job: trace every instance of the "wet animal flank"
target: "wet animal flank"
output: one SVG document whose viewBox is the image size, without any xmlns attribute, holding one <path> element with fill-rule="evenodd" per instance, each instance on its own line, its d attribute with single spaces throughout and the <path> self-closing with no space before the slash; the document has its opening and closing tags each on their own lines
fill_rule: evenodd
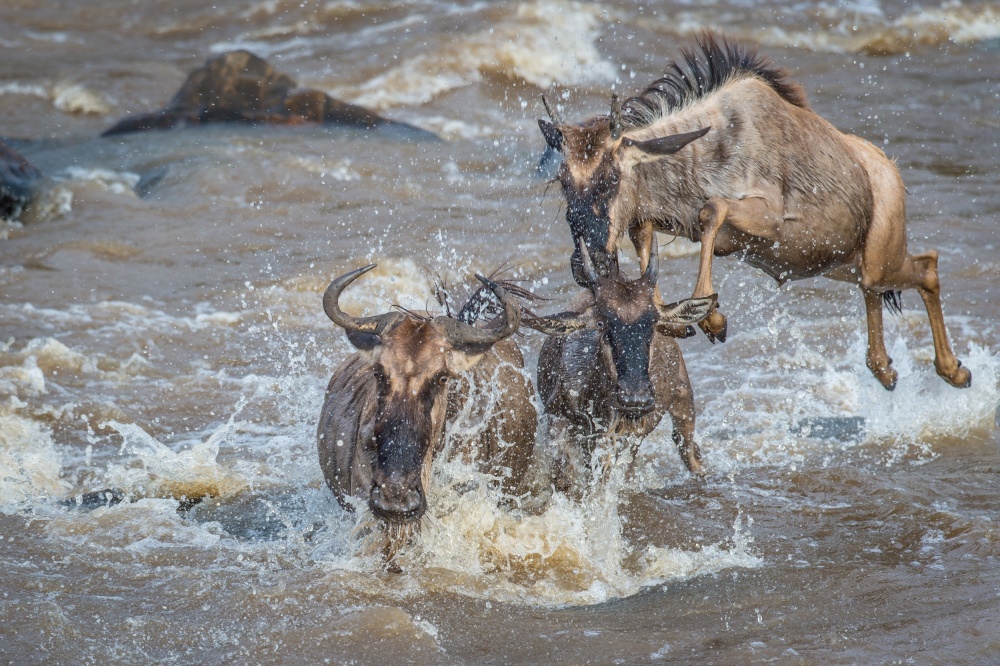
<svg viewBox="0 0 1000 666">
<path fill-rule="evenodd" d="M 664 76 L 621 105 L 613 95 L 611 113 L 576 124 L 538 120 L 547 144 L 565 157 L 558 176 L 567 202 L 567 219 L 574 239 L 583 239 L 599 271 L 606 272 L 626 231 L 645 267 L 654 230 L 702 242 L 695 298 L 713 293 L 711 274 L 713 256 L 736 254 L 780 282 L 820 275 L 859 285 L 865 301 L 868 336 L 867 365 L 887 390 L 894 388 L 897 377 L 883 340 L 882 304 L 898 304 L 898 290 L 917 288 L 925 305 L 933 333 L 936 372 L 954 387 L 969 387 L 972 375 L 953 354 L 944 325 L 935 251 L 912 256 L 906 247 L 904 186 L 894 163 L 879 149 L 860 138 L 840 132 L 809 108 L 803 89 L 755 51 L 704 32 L 696 50 L 684 51 L 684 64 L 673 63 Z M 726 317 L 715 309 L 700 325 L 712 341 L 725 341 Z M 583 285 L 579 250 L 571 258 L 575 279 Z"/>
<path fill-rule="evenodd" d="M 478 328 L 447 316 L 425 317 L 412 313 L 392 312 L 365 318 L 351 317 L 338 308 L 339 293 L 361 275 L 375 267 L 371 265 L 339 277 L 330 284 L 324 296 L 324 311 L 334 323 L 343 328 L 357 350 L 336 369 L 328 386 L 318 428 L 319 459 L 326 481 L 344 507 L 351 508 L 351 496 L 366 502 L 373 515 L 385 524 L 411 532 L 427 509 L 426 489 L 434 456 L 443 449 L 447 426 L 455 421 L 460 409 L 471 403 L 473 412 L 462 417 L 476 434 L 474 440 L 454 443 L 451 452 L 477 462 L 482 470 L 499 478 L 507 491 L 517 487 L 532 457 L 536 420 L 532 388 L 521 372 L 524 357 L 510 336 L 517 330 L 522 316 L 518 304 L 497 284 L 480 276 L 476 276 L 494 292 L 504 308 L 494 328 Z"/>
<path fill-rule="evenodd" d="M 654 301 L 658 264 L 654 239 L 651 260 L 640 278 L 629 282 L 614 268 L 607 277 L 598 274 L 581 239 L 580 248 L 582 275 L 588 290 L 573 302 L 570 311 L 551 317 L 524 318 L 525 325 L 550 335 L 539 354 L 538 391 L 549 420 L 549 431 L 561 447 L 557 460 L 556 487 L 565 492 L 578 492 L 583 488 L 582 478 L 599 438 L 625 437 L 633 458 L 642 440 L 668 412 L 673 420 L 673 439 L 688 470 L 701 475 L 700 451 L 694 440 L 695 415 L 692 389 L 678 343 L 661 329 L 667 325 L 692 325 L 702 320 L 716 303 L 715 296 L 686 300 L 673 305 L 659 305 Z"/>
</svg>

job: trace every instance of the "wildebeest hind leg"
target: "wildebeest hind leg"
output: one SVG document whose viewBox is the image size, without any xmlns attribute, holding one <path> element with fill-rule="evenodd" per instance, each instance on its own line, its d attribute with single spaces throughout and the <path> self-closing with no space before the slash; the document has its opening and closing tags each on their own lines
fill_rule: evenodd
<svg viewBox="0 0 1000 666">
<path fill-rule="evenodd" d="M 678 366 L 668 410 L 672 420 L 672 437 L 683 462 L 689 471 L 696 476 L 703 477 L 705 472 L 701 462 L 701 454 L 700 449 L 694 438 L 695 424 L 695 418 L 694 397 L 683 359 L 678 352 Z"/>
<path fill-rule="evenodd" d="M 650 259 L 653 236 L 653 226 L 651 222 L 644 221 L 629 228 L 628 233 L 631 241 L 636 251 L 640 265 L 640 273 L 644 274 L 649 263 Z M 660 332 L 670 337 L 683 339 L 696 334 L 692 325 L 662 322 L 657 325 Z M 666 305 L 657 285 L 654 290 L 653 299 L 657 305 Z"/>
<path fill-rule="evenodd" d="M 951 385 L 960 388 L 965 388 L 971 385 L 971 373 L 954 354 L 949 341 L 944 321 L 940 297 L 940 287 L 937 266 L 938 254 L 934 250 L 918 255 L 907 255 L 898 271 L 884 279 L 884 286 L 896 289 L 916 288 L 924 302 L 930 323 L 935 351 L 935 368 L 938 374 Z"/>
<path fill-rule="evenodd" d="M 944 321 L 940 298 L 940 288 L 937 267 L 937 251 L 932 251 L 911 257 L 921 276 L 921 283 L 918 288 L 928 314 L 935 350 L 935 366 L 937 373 L 949 383 L 958 388 L 968 388 L 971 384 L 971 371 L 964 367 L 954 354 L 949 341 Z"/>
<path fill-rule="evenodd" d="M 866 361 L 867 366 L 878 380 L 886 389 L 891 391 L 895 388 L 898 374 L 891 366 L 892 360 L 888 355 L 884 344 L 882 311 L 883 305 L 882 294 L 874 290 L 861 286 L 865 304 L 867 322 L 868 346 Z"/>
</svg>

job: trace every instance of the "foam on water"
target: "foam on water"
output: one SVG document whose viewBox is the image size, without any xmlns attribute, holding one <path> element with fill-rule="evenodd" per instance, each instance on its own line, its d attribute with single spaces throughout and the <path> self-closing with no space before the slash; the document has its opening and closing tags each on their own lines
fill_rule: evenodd
<svg viewBox="0 0 1000 666">
<path fill-rule="evenodd" d="M 142 496 L 176 498 L 231 497 L 249 487 L 249 480 L 236 471 L 222 465 L 217 461 L 220 443 L 234 434 L 233 424 L 239 408 L 226 424 L 218 429 L 206 440 L 178 453 L 152 437 L 137 425 L 115 422 L 104 424 L 123 435 L 121 454 L 134 457 L 125 464 L 113 464 L 107 471 L 107 481 L 109 486 Z"/>
<path fill-rule="evenodd" d="M 577 3 L 543 0 L 519 4 L 513 13 L 496 22 L 493 27 L 462 37 L 414 57 L 357 87 L 339 89 L 337 94 L 351 98 L 359 104 L 381 109 L 405 105 L 414 106 L 422 104 L 447 91 L 478 82 L 486 74 L 523 79 L 543 89 L 553 84 L 570 85 L 611 80 L 614 76 L 613 66 L 599 54 L 596 44 L 601 13 L 599 7 Z"/>
<path fill-rule="evenodd" d="M 1000 356 L 977 344 L 955 350 L 974 376 L 971 388 L 955 389 L 939 378 L 932 367 L 933 349 L 928 340 L 919 345 L 887 320 L 888 350 L 899 376 L 895 391 L 886 391 L 865 368 L 866 338 L 858 331 L 844 337 L 846 347 L 833 353 L 816 348 L 821 335 L 811 335 L 811 326 L 824 326 L 816 321 L 804 329 L 777 327 L 796 341 L 791 347 L 774 342 L 781 339 L 769 330 L 741 333 L 760 342 L 761 354 L 748 365 L 743 357 L 746 351 L 724 361 L 744 368 L 742 376 L 710 392 L 700 391 L 699 440 L 712 468 L 726 474 L 748 464 L 792 465 L 859 445 L 875 445 L 887 463 L 932 457 L 934 440 L 966 437 L 975 432 L 987 432 L 993 428 L 994 414 L 1000 402 Z M 809 424 L 817 419 L 854 419 L 863 424 L 857 436 L 848 436 L 832 444 L 810 436 Z M 926 315 L 915 311 L 903 316 L 915 318 L 926 329 Z M 698 370 L 689 359 L 689 368 L 696 379 Z M 798 330 L 798 337 L 788 335 L 788 330 Z M 667 455 L 667 440 L 660 455 Z"/>
<path fill-rule="evenodd" d="M 9 82 L 0 85 L 0 94 L 7 95 L 24 95 L 38 97 L 47 99 L 51 96 L 45 85 L 24 83 L 20 82 Z"/>
<path fill-rule="evenodd" d="M 79 83 L 67 82 L 58 82 L 53 88 L 52 93 L 54 106 L 61 111 L 69 114 L 94 115 L 106 115 L 112 112 L 111 105 L 103 96 Z"/>
<path fill-rule="evenodd" d="M 136 173 L 112 171 L 107 169 L 97 168 L 69 167 L 54 176 L 57 180 L 71 184 L 93 184 L 114 194 L 137 196 L 134 189 L 141 177 Z"/>
<path fill-rule="evenodd" d="M 746 12 L 731 12 L 709 17 L 700 9 L 677 12 L 670 20 L 639 18 L 636 23 L 648 29 L 686 37 L 707 25 L 716 25 L 731 37 L 756 41 L 768 46 L 840 53 L 859 52 L 882 55 L 902 54 L 920 46 L 938 46 L 949 42 L 968 44 L 1000 38 L 1000 9 L 993 3 L 975 3 L 945 2 L 936 7 L 919 7 L 895 16 L 888 16 L 878 3 L 854 4 L 849 11 L 840 3 L 801 6 L 810 13 L 795 23 L 805 23 L 809 28 L 802 30 L 774 24 L 761 14 L 762 22 L 748 23 Z"/>
<path fill-rule="evenodd" d="M 751 552 L 752 539 L 738 520 L 729 540 L 693 550 L 651 545 L 638 551 L 624 539 L 618 510 L 622 488 L 622 475 L 607 485 L 595 487 L 580 503 L 555 493 L 541 512 L 527 512 L 505 505 L 483 477 L 467 466 L 453 461 L 435 464 L 434 481 L 428 490 L 429 516 L 424 519 L 419 539 L 396 556 L 404 571 L 404 580 L 385 581 L 369 575 L 382 567 L 378 557 L 358 556 L 357 546 L 344 548 L 344 534 L 322 533 L 312 557 L 340 575 L 346 583 L 372 593 L 398 598 L 443 591 L 513 604 L 548 607 L 590 605 L 635 594 L 647 587 L 733 568 L 756 568 L 764 562 Z"/>
<path fill-rule="evenodd" d="M 0 85 L 0 94 L 12 94 L 32 96 L 50 100 L 55 108 L 65 113 L 73 115 L 106 115 L 112 112 L 112 106 L 104 96 L 82 84 L 70 81 L 60 81 L 55 83 L 33 83 L 11 82 Z"/>
<path fill-rule="evenodd" d="M 140 180 L 140 175 L 128 172 L 120 172 L 99 168 L 69 167 L 54 174 L 50 186 L 42 188 L 25 216 L 30 221 L 41 221 L 68 216 L 72 212 L 74 199 L 77 194 L 85 192 L 92 197 L 95 192 L 126 196 L 137 199 L 138 195 L 134 189 Z"/>
<path fill-rule="evenodd" d="M 13 413 L 6 408 L 0 406 L 0 511 L 6 512 L 15 510 L 25 502 L 60 497 L 68 490 L 69 485 L 62 477 L 62 460 L 53 443 L 51 430 L 38 422 Z"/>
</svg>

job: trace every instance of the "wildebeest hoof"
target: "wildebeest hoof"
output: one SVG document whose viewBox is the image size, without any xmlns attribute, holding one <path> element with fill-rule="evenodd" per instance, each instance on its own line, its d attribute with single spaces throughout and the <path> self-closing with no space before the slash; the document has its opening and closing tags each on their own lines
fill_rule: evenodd
<svg viewBox="0 0 1000 666">
<path fill-rule="evenodd" d="M 699 327 L 704 331 L 710 342 L 725 342 L 727 335 L 727 321 L 726 316 L 716 310 L 699 323 Z"/>
<path fill-rule="evenodd" d="M 893 391 L 897 385 L 898 373 L 893 368 L 888 367 L 881 371 L 881 372 L 873 370 L 873 373 L 887 391 Z"/>
<path fill-rule="evenodd" d="M 957 365 L 955 369 L 950 375 L 939 371 L 943 379 L 956 388 L 967 388 L 971 386 L 972 374 L 970 370 L 962 366 L 961 361 L 957 361 Z"/>
</svg>

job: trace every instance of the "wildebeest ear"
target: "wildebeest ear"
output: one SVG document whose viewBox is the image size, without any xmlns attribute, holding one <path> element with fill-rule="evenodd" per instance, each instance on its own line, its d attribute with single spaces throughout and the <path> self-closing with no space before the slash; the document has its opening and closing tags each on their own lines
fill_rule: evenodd
<svg viewBox="0 0 1000 666">
<path fill-rule="evenodd" d="M 677 152 L 688 144 L 708 133 L 712 127 L 709 126 L 696 131 L 665 136 L 644 141 L 637 141 L 625 138 L 622 142 L 622 147 L 634 147 L 647 158 L 638 158 L 640 162 L 673 154 Z"/>
<path fill-rule="evenodd" d="M 661 323 L 694 324 L 699 322 L 706 318 L 717 303 L 717 294 L 713 294 L 707 297 L 686 299 L 669 305 L 657 306 Z"/>
<path fill-rule="evenodd" d="M 363 351 L 369 351 L 381 343 L 380 339 L 377 335 L 345 329 L 345 332 L 349 340 L 354 347 Z"/>
<path fill-rule="evenodd" d="M 548 335 L 558 336 L 570 334 L 588 327 L 591 318 L 586 315 L 572 312 L 564 312 L 552 316 L 536 317 L 523 317 L 521 324 Z"/>
<path fill-rule="evenodd" d="M 562 151 L 563 136 L 561 131 L 552 123 L 544 119 L 539 119 L 538 124 L 543 135 L 548 145 L 553 149 L 557 151 Z"/>
</svg>

